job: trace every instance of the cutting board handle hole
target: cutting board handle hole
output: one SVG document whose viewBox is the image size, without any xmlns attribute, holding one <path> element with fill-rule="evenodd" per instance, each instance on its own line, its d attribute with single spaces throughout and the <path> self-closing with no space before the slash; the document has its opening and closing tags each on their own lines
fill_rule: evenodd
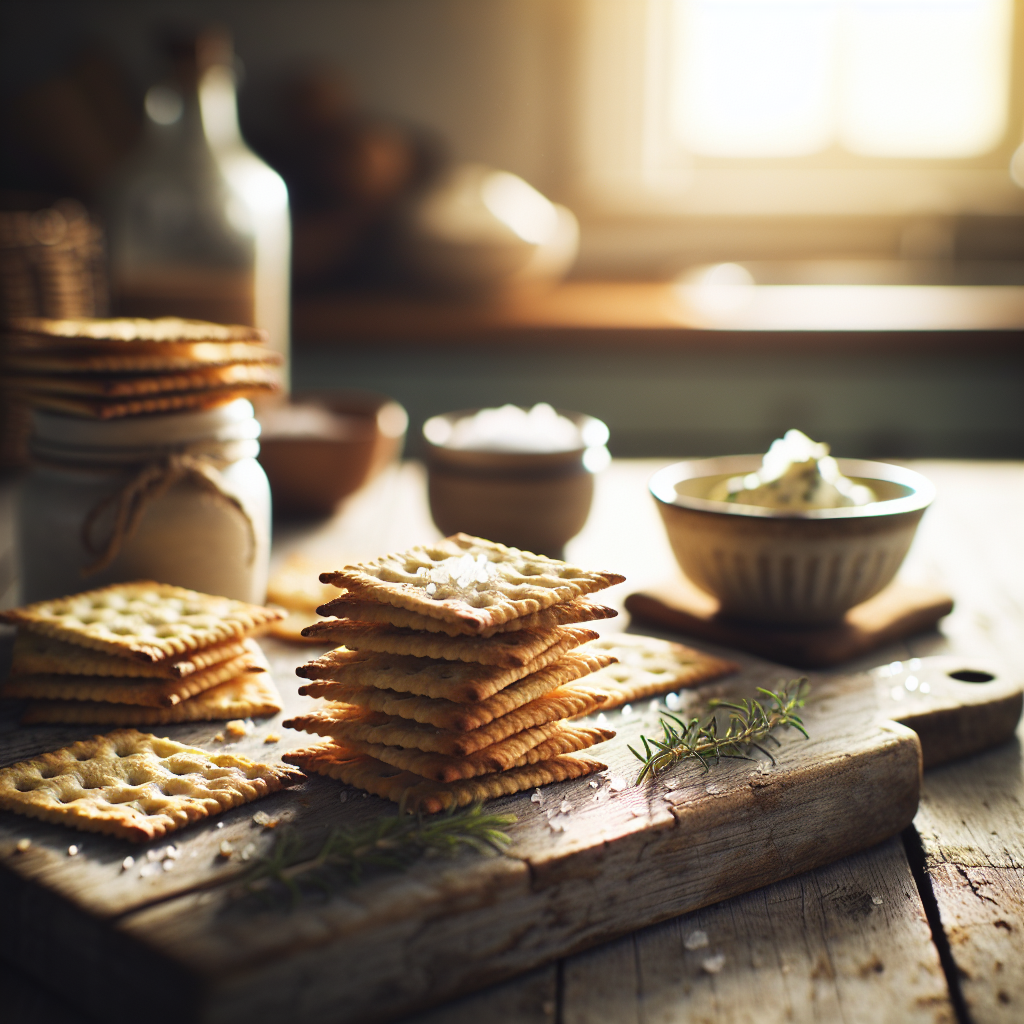
<svg viewBox="0 0 1024 1024">
<path fill-rule="evenodd" d="M 994 681 L 996 677 L 992 674 L 984 671 L 968 669 L 965 668 L 949 672 L 947 675 L 952 678 L 965 683 L 985 683 Z"/>
</svg>

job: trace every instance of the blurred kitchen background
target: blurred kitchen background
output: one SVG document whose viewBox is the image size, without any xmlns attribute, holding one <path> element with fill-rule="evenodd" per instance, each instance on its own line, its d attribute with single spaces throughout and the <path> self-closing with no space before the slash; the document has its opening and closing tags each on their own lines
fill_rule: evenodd
<svg viewBox="0 0 1024 1024">
<path fill-rule="evenodd" d="M 610 426 L 612 454 L 630 457 L 757 452 L 794 425 L 850 457 L 1024 457 L 1024 148 L 1024 3 L 1000 0 L 179 0 L 11 0 L 0 7 L 0 207 L 7 216 L 0 257 L 13 260 L 15 212 L 36 213 L 26 230 L 51 262 L 62 245 L 76 256 L 65 291 L 104 267 L 115 195 L 151 129 L 184 116 L 166 89 L 189 34 L 214 26 L 232 41 L 242 136 L 288 186 L 292 225 L 291 378 L 294 390 L 369 389 L 396 398 L 409 411 L 412 455 L 425 418 L 461 407 L 543 402 L 596 415 Z M 95 286 L 95 311 L 134 311 L 126 293 Z"/>
</svg>

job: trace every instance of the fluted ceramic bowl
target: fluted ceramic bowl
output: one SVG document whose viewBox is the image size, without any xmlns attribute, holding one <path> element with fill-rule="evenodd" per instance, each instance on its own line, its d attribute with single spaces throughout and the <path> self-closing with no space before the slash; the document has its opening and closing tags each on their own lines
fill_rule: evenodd
<svg viewBox="0 0 1024 1024">
<path fill-rule="evenodd" d="M 838 622 L 848 610 L 880 592 L 893 579 L 908 550 L 923 513 L 934 498 L 934 487 L 925 477 L 909 469 L 884 463 L 838 458 L 841 474 L 871 487 L 880 500 L 864 506 L 804 511 L 777 510 L 712 500 L 706 497 L 720 481 L 759 470 L 762 456 L 748 455 L 678 462 L 659 471 L 650 479 L 650 490 L 657 503 L 679 566 L 692 582 L 719 600 L 722 614 L 751 622 L 804 626 Z"/>
</svg>

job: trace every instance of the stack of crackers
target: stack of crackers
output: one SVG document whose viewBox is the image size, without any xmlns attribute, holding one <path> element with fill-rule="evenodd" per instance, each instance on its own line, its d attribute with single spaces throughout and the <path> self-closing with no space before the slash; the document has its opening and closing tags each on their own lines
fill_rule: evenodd
<svg viewBox="0 0 1024 1024">
<path fill-rule="evenodd" d="M 280 697 L 270 676 L 268 663 L 252 637 L 283 614 L 272 609 L 163 584 L 145 581 L 121 584 L 1 612 L 0 619 L 17 625 L 10 677 L 0 685 L 1 697 L 28 699 L 22 723 L 108 723 L 134 726 L 276 715 L 281 709 Z"/>
<path fill-rule="evenodd" d="M 282 359 L 266 345 L 266 332 L 251 327 L 224 325 L 176 318 L 54 319 L 23 317 L 10 320 L 6 326 L 2 362 L 4 386 L 14 399 L 37 408 L 84 418 L 103 419 L 204 408 L 277 390 L 275 366 Z"/>
<path fill-rule="evenodd" d="M 604 770 L 606 765 L 578 753 L 615 735 L 610 729 L 566 722 L 601 708 L 605 693 L 587 685 L 586 677 L 615 661 L 612 655 L 580 649 L 599 634 L 578 623 L 615 616 L 615 611 L 585 598 L 624 579 L 621 575 L 584 568 L 458 533 L 442 541 L 319 576 L 347 592 L 317 610 L 335 618 L 306 627 L 306 635 L 344 645 L 296 670 L 310 681 L 298 692 L 329 701 L 316 711 L 284 723 L 293 728 L 329 738 L 327 742 L 285 754 L 285 759 L 307 771 L 326 775 L 394 801 L 409 810 L 438 811 Z"/>
</svg>

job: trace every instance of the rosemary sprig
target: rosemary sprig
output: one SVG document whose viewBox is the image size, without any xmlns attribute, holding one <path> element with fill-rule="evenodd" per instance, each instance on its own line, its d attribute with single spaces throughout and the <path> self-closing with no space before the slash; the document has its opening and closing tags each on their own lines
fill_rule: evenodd
<svg viewBox="0 0 1024 1024">
<path fill-rule="evenodd" d="M 774 755 L 763 745 L 767 740 L 779 745 L 779 740 L 772 733 L 778 728 L 793 727 L 807 738 L 808 734 L 797 712 L 804 705 L 808 690 L 807 679 L 793 680 L 778 692 L 758 687 L 757 691 L 768 700 L 746 699 L 735 702 L 723 700 L 711 700 L 712 714 L 703 723 L 696 716 L 688 722 L 667 711 L 661 711 L 663 735 L 661 739 L 651 739 L 642 735 L 643 754 L 630 746 L 630 752 L 643 763 L 636 784 L 687 758 L 697 758 L 706 774 L 713 759 L 716 764 L 724 757 L 754 760 L 750 755 L 750 750 L 758 750 L 775 763 Z M 729 709 L 729 724 L 723 733 L 718 732 L 718 719 L 713 710 L 720 708 Z"/>
<path fill-rule="evenodd" d="M 463 810 L 456 810 L 426 819 L 403 814 L 377 819 L 360 827 L 332 830 L 318 853 L 312 859 L 303 853 L 303 840 L 293 831 L 285 830 L 278 837 L 268 856 L 259 860 L 243 881 L 250 893 L 263 893 L 281 886 L 291 895 L 293 905 L 301 900 L 304 886 L 328 894 L 345 886 L 359 883 L 367 869 L 402 871 L 424 855 L 451 856 L 466 848 L 482 853 L 503 853 L 512 841 L 505 830 L 518 820 L 514 814 L 484 814 L 480 803 Z"/>
</svg>

